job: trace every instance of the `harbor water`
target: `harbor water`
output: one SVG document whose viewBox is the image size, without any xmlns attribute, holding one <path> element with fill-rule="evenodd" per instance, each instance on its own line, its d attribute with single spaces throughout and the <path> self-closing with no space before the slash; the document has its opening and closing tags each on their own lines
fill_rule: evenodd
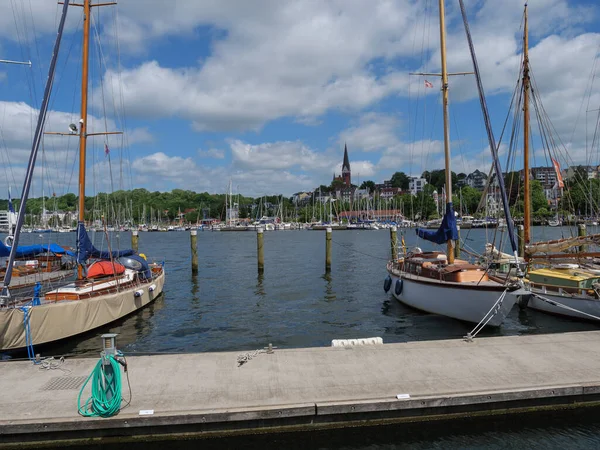
<svg viewBox="0 0 600 450">
<path fill-rule="evenodd" d="M 280 348 L 330 346 L 333 339 L 381 337 L 385 343 L 439 339 L 458 339 L 470 332 L 474 325 L 439 316 L 423 313 L 402 305 L 382 289 L 390 250 L 389 230 L 333 231 L 332 271 L 325 274 L 325 231 L 296 230 L 266 232 L 264 237 L 265 269 L 263 276 L 257 273 L 256 232 L 198 232 L 199 273 L 194 277 L 190 271 L 190 232 L 139 233 L 139 251 L 166 264 L 166 279 L 164 294 L 152 305 L 112 326 L 85 336 L 42 348 L 45 355 L 60 355 L 94 356 L 98 354 L 100 332 L 117 332 L 119 348 L 129 354 L 168 352 L 205 352 L 261 349 L 269 343 Z M 501 327 L 486 329 L 479 336 L 515 335 L 572 331 L 597 330 L 598 325 L 548 315 L 515 307 Z M 462 230 L 462 238 L 468 248 L 481 252 L 488 241 L 500 242 L 501 231 L 480 229 Z M 75 233 L 25 233 L 22 244 L 54 242 L 74 246 Z M 572 232 L 568 229 L 534 227 L 534 240 L 557 238 Z M 400 229 L 407 247 L 433 248 L 416 236 L 414 229 Z M 130 246 L 130 232 L 111 233 L 112 249 Z M 106 246 L 103 232 L 91 233 L 98 247 Z"/>
</svg>

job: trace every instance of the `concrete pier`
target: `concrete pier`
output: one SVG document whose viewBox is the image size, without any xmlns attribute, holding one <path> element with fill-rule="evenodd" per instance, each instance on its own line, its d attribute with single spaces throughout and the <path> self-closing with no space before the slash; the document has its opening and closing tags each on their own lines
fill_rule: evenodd
<svg viewBox="0 0 600 450">
<path fill-rule="evenodd" d="M 241 366 L 236 363 L 239 352 L 141 356 L 128 356 L 129 371 L 133 396 L 131 404 L 114 417 L 107 419 L 84 418 L 77 415 L 77 397 L 80 385 L 96 364 L 97 359 L 70 359 L 61 367 L 66 370 L 41 370 L 29 362 L 0 362 L 0 446 L 22 444 L 34 447 L 50 441 L 57 445 L 69 442 L 87 443 L 101 437 L 119 437 L 120 441 L 196 435 L 279 431 L 283 430 L 366 425 L 388 421 L 408 421 L 453 418 L 471 414 L 506 413 L 577 404 L 594 405 L 600 403 L 600 331 L 546 335 L 480 338 L 469 344 L 461 339 L 363 346 L 292 349 L 275 349 L 272 354 L 260 353 Z M 129 393 L 125 386 L 123 395 L 127 400 Z M 149 411 L 153 414 L 140 415 L 140 411 Z"/>
</svg>

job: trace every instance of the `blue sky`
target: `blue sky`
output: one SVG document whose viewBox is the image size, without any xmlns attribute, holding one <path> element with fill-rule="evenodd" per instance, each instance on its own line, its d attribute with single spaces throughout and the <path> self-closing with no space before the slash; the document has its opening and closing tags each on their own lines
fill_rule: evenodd
<svg viewBox="0 0 600 450">
<path fill-rule="evenodd" d="M 327 1 L 319 2 L 265 1 L 121 0 L 117 7 L 95 8 L 92 35 L 101 42 L 92 49 L 89 124 L 95 131 L 125 129 L 126 139 L 110 137 L 111 167 L 103 152 L 103 137 L 90 140 L 88 159 L 88 193 L 106 191 L 113 187 L 142 187 L 152 190 L 191 189 L 197 191 L 224 192 L 230 178 L 235 190 L 251 196 L 308 190 L 331 181 L 332 174 L 341 170 L 344 141 L 348 146 L 354 182 L 370 179 L 380 182 L 399 170 L 412 174 L 443 167 L 439 80 L 427 76 L 435 88 L 425 89 L 423 77 L 409 76 L 408 72 L 439 71 L 439 38 L 436 0 Z M 531 62 L 546 109 L 574 161 L 599 163 L 597 153 L 586 152 L 586 119 L 588 140 L 593 130 L 593 116 L 584 109 L 600 106 L 598 83 L 588 92 L 600 46 L 599 6 L 593 1 L 540 0 L 529 2 Z M 31 143 L 31 129 L 41 97 L 60 8 L 51 0 L 6 0 L 0 3 L 0 59 L 32 59 L 32 68 L 0 64 L 0 193 L 10 185 L 19 192 Z M 516 80 L 521 50 L 522 1 L 467 1 L 466 5 L 496 134 L 500 131 Z M 490 159 L 472 77 L 454 77 L 450 84 L 453 169 L 457 172 L 489 169 Z M 69 13 L 47 131 L 66 131 L 69 123 L 78 121 L 81 8 L 72 7 Z M 76 138 L 46 138 L 44 160 L 39 163 L 33 194 L 76 192 L 77 183 L 72 168 L 77 155 Z M 449 70 L 472 70 L 457 3 L 447 1 Z M 538 152 L 534 160 L 543 165 L 544 157 Z"/>
</svg>

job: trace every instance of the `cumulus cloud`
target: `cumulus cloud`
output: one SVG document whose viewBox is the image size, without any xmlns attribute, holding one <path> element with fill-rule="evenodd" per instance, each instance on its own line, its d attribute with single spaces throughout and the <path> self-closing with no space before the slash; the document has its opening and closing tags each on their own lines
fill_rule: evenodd
<svg viewBox="0 0 600 450">
<path fill-rule="evenodd" d="M 366 3 L 360 0 L 330 0 L 322 2 L 220 0 L 178 0 L 176 6 L 162 0 L 130 0 L 119 5 L 119 15 L 105 15 L 109 19 L 99 30 L 104 40 L 118 29 L 122 51 L 135 58 L 124 58 L 126 68 L 119 76 L 109 59 L 103 82 L 108 92 L 122 93 L 128 116 L 138 120 L 176 117 L 185 120 L 200 136 L 221 130 L 232 162 L 212 143 L 190 157 L 158 152 L 135 161 L 132 170 L 166 186 L 220 186 L 230 175 L 250 184 L 257 192 L 272 181 L 274 189 L 298 190 L 320 184 L 340 169 L 342 142 L 349 142 L 353 174 L 383 178 L 397 170 L 413 173 L 441 165 L 443 147 L 438 134 L 422 132 L 397 115 L 379 112 L 385 102 L 429 96 L 428 113 L 439 95 L 439 79 L 432 79 L 436 89 L 425 89 L 422 77 L 408 77 L 408 71 L 440 71 L 436 8 L 425 11 L 423 2 L 400 0 Z M 584 145 L 595 127 L 585 127 L 585 103 L 600 104 L 600 92 L 590 88 L 591 68 L 600 43 L 600 34 L 593 27 L 598 9 L 562 0 L 537 0 L 529 6 L 531 41 L 530 57 L 537 91 L 575 162 L 583 162 L 590 156 Z M 498 103 L 494 120 L 501 122 L 500 111 L 515 86 L 521 55 L 522 0 L 505 0 L 500 9 L 495 1 L 466 1 L 486 93 Z M 265 124 L 282 119 L 315 127 L 327 122 L 331 111 L 351 122 L 342 129 L 328 129 L 324 138 L 337 147 L 305 143 L 292 134 L 274 139 L 260 134 Z M 200 35 L 207 40 L 207 53 L 200 61 L 179 65 L 148 58 L 153 45 L 174 36 L 190 43 Z M 10 104 L 11 123 L 4 124 L 3 136 L 14 160 L 21 164 L 27 157 L 27 142 L 31 140 L 31 122 L 35 112 L 25 104 Z M 470 71 L 471 65 L 457 6 L 448 4 L 448 59 L 450 71 Z M 29 21 L 41 37 L 55 33 L 57 6 L 42 0 L 32 0 L 32 11 L 17 6 L 17 25 Z M 453 150 L 453 168 L 465 172 L 490 160 L 480 143 L 465 142 L 465 156 Z M 472 76 L 451 78 L 451 107 L 476 99 L 476 90 Z M 15 2 L 0 2 L 0 39 L 17 40 L 12 8 Z M 48 137 L 45 142 L 59 160 L 65 159 L 75 144 Z M 77 118 L 65 113 L 55 113 L 48 128 L 60 131 Z M 153 143 L 154 137 L 146 127 L 129 134 L 129 143 Z M 81 15 L 71 14 L 68 25 L 74 31 Z M 254 130 L 253 138 L 228 132 Z M 439 128 L 440 113 L 426 119 Z M 119 138 L 109 137 L 109 146 L 119 145 Z M 102 148 L 102 141 L 95 137 L 91 144 Z M 99 98 L 93 98 L 91 103 L 99 106 Z M 423 109 L 417 119 L 425 117 Z"/>
<path fill-rule="evenodd" d="M 225 151 L 221 149 L 211 148 L 206 150 L 198 149 L 197 152 L 198 156 L 202 158 L 223 159 L 225 158 Z"/>
</svg>

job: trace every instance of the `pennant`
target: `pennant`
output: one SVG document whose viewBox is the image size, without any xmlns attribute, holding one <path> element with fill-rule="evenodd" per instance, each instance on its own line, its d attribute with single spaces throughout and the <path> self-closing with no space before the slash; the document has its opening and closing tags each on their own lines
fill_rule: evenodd
<svg viewBox="0 0 600 450">
<path fill-rule="evenodd" d="M 426 80 L 424 82 L 426 88 L 433 88 L 433 84 L 430 82 Z"/>
<path fill-rule="evenodd" d="M 564 183 L 562 178 L 560 166 L 558 162 L 553 158 L 552 157 L 552 161 L 556 175 L 559 189 L 564 187 Z"/>
<path fill-rule="evenodd" d="M 106 143 L 105 144 L 105 156 L 108 156 L 110 152 L 110 151 Z"/>
</svg>

